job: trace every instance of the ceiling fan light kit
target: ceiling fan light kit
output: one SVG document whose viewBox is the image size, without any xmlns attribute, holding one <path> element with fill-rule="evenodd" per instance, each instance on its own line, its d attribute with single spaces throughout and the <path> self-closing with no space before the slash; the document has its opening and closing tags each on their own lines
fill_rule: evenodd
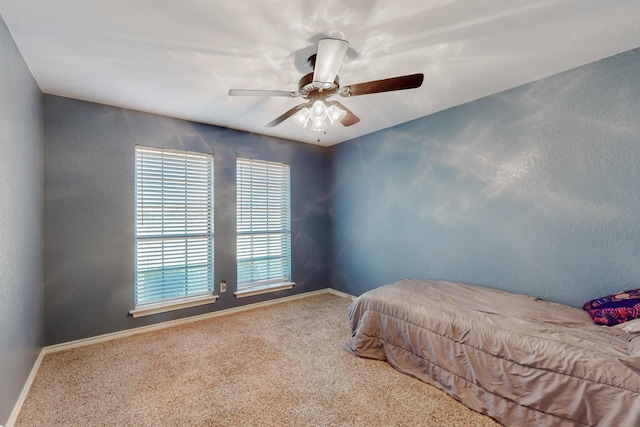
<svg viewBox="0 0 640 427">
<path fill-rule="evenodd" d="M 343 105 L 336 101 L 327 101 L 328 98 L 336 94 L 345 97 L 417 88 L 421 86 L 424 78 L 423 73 L 402 76 L 356 84 L 347 86 L 341 88 L 337 74 L 346 55 L 349 45 L 347 41 L 339 39 L 327 38 L 319 40 L 317 54 L 308 59 L 313 68 L 313 72 L 304 76 L 298 81 L 298 92 L 266 90 L 256 90 L 234 89 L 229 90 L 229 96 L 271 96 L 300 97 L 309 101 L 292 108 L 264 126 L 274 127 L 290 117 L 300 126 L 316 132 L 325 132 L 327 128 L 339 122 L 344 126 L 351 126 L 361 120 Z"/>
<path fill-rule="evenodd" d="M 292 117 L 295 123 L 304 128 L 308 128 L 313 131 L 320 132 L 324 132 L 329 126 L 341 121 L 346 116 L 347 112 L 334 103 L 329 103 L 328 106 L 320 99 L 314 101 L 310 107 L 306 106 L 295 113 Z"/>
</svg>

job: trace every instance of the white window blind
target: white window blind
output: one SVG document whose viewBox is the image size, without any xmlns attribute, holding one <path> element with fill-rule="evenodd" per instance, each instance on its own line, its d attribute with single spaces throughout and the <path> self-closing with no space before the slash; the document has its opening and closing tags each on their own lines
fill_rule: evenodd
<svg viewBox="0 0 640 427">
<path fill-rule="evenodd" d="M 290 281 L 290 174 L 288 165 L 279 163 L 237 158 L 237 279 L 239 292 Z"/>
<path fill-rule="evenodd" d="M 186 299 L 213 293 L 214 280 L 213 253 L 214 238 L 213 229 L 213 156 L 206 154 L 155 149 L 146 147 L 136 147 L 136 184 L 135 193 L 136 215 L 135 236 L 136 240 L 135 279 L 135 303 L 137 307 L 173 301 L 180 302 Z"/>
</svg>

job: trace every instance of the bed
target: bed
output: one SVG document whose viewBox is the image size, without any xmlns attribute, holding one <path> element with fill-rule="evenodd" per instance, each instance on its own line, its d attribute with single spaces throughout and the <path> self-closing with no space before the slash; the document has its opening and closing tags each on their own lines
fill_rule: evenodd
<svg viewBox="0 0 640 427">
<path fill-rule="evenodd" d="M 363 293 L 349 307 L 352 337 L 344 346 L 345 350 L 358 356 L 386 361 L 395 368 L 441 389 L 471 409 L 487 415 L 507 426 L 640 426 L 640 357 L 631 357 L 627 345 L 630 337 L 623 330 L 595 324 L 583 310 L 523 295 L 461 283 L 408 279 Z"/>
</svg>

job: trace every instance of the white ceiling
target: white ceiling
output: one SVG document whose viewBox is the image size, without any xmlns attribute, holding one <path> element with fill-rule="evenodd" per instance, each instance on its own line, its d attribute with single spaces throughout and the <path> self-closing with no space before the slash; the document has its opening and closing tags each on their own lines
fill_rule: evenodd
<svg viewBox="0 0 640 427">
<path fill-rule="evenodd" d="M 0 13 L 42 92 L 310 143 L 330 145 L 424 116 L 640 46 L 640 0 L 327 0 L 323 1 L 301 0 L 0 0 Z M 315 50 L 318 39 L 328 36 L 349 40 L 350 48 L 338 76 L 343 85 L 421 72 L 426 75 L 422 88 L 339 99 L 362 120 L 348 129 L 340 125 L 329 129 L 317 142 L 318 134 L 301 129 L 289 119 L 272 129 L 263 126 L 303 100 L 298 98 L 264 97 L 230 97 L 227 93 L 231 88 L 297 91 L 297 79 L 311 71 L 306 60 Z"/>
</svg>

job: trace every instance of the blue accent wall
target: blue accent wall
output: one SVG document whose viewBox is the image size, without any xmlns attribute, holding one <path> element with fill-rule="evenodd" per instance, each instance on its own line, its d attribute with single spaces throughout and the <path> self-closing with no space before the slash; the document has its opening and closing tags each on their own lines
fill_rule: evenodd
<svg viewBox="0 0 640 427">
<path fill-rule="evenodd" d="M 48 345 L 119 331 L 154 323 L 329 287 L 329 262 L 328 151 L 323 147 L 294 142 L 60 97 L 44 95 L 45 168 L 45 340 Z M 228 290 L 213 304 L 134 319 L 128 313 L 134 305 L 134 148 L 136 144 L 156 147 L 213 153 L 215 169 L 215 264 L 216 286 L 223 279 L 229 284 Z M 291 178 L 292 241 L 292 279 L 296 284 L 292 290 L 238 299 L 232 294 L 236 287 L 235 167 L 237 157 L 254 158 L 290 164 Z"/>
<path fill-rule="evenodd" d="M 43 345 L 43 223 L 42 219 L 43 199 L 42 176 L 43 164 L 41 94 L 13 40 L 3 20 L 0 17 L 0 424 L 5 425 Z"/>
<path fill-rule="evenodd" d="M 332 287 L 356 296 L 375 287 L 404 278 L 428 278 L 461 281 L 524 293 L 580 307 L 584 301 L 616 291 L 640 287 L 640 48 L 442 112 L 334 146 L 330 170 L 332 206 Z"/>
</svg>

